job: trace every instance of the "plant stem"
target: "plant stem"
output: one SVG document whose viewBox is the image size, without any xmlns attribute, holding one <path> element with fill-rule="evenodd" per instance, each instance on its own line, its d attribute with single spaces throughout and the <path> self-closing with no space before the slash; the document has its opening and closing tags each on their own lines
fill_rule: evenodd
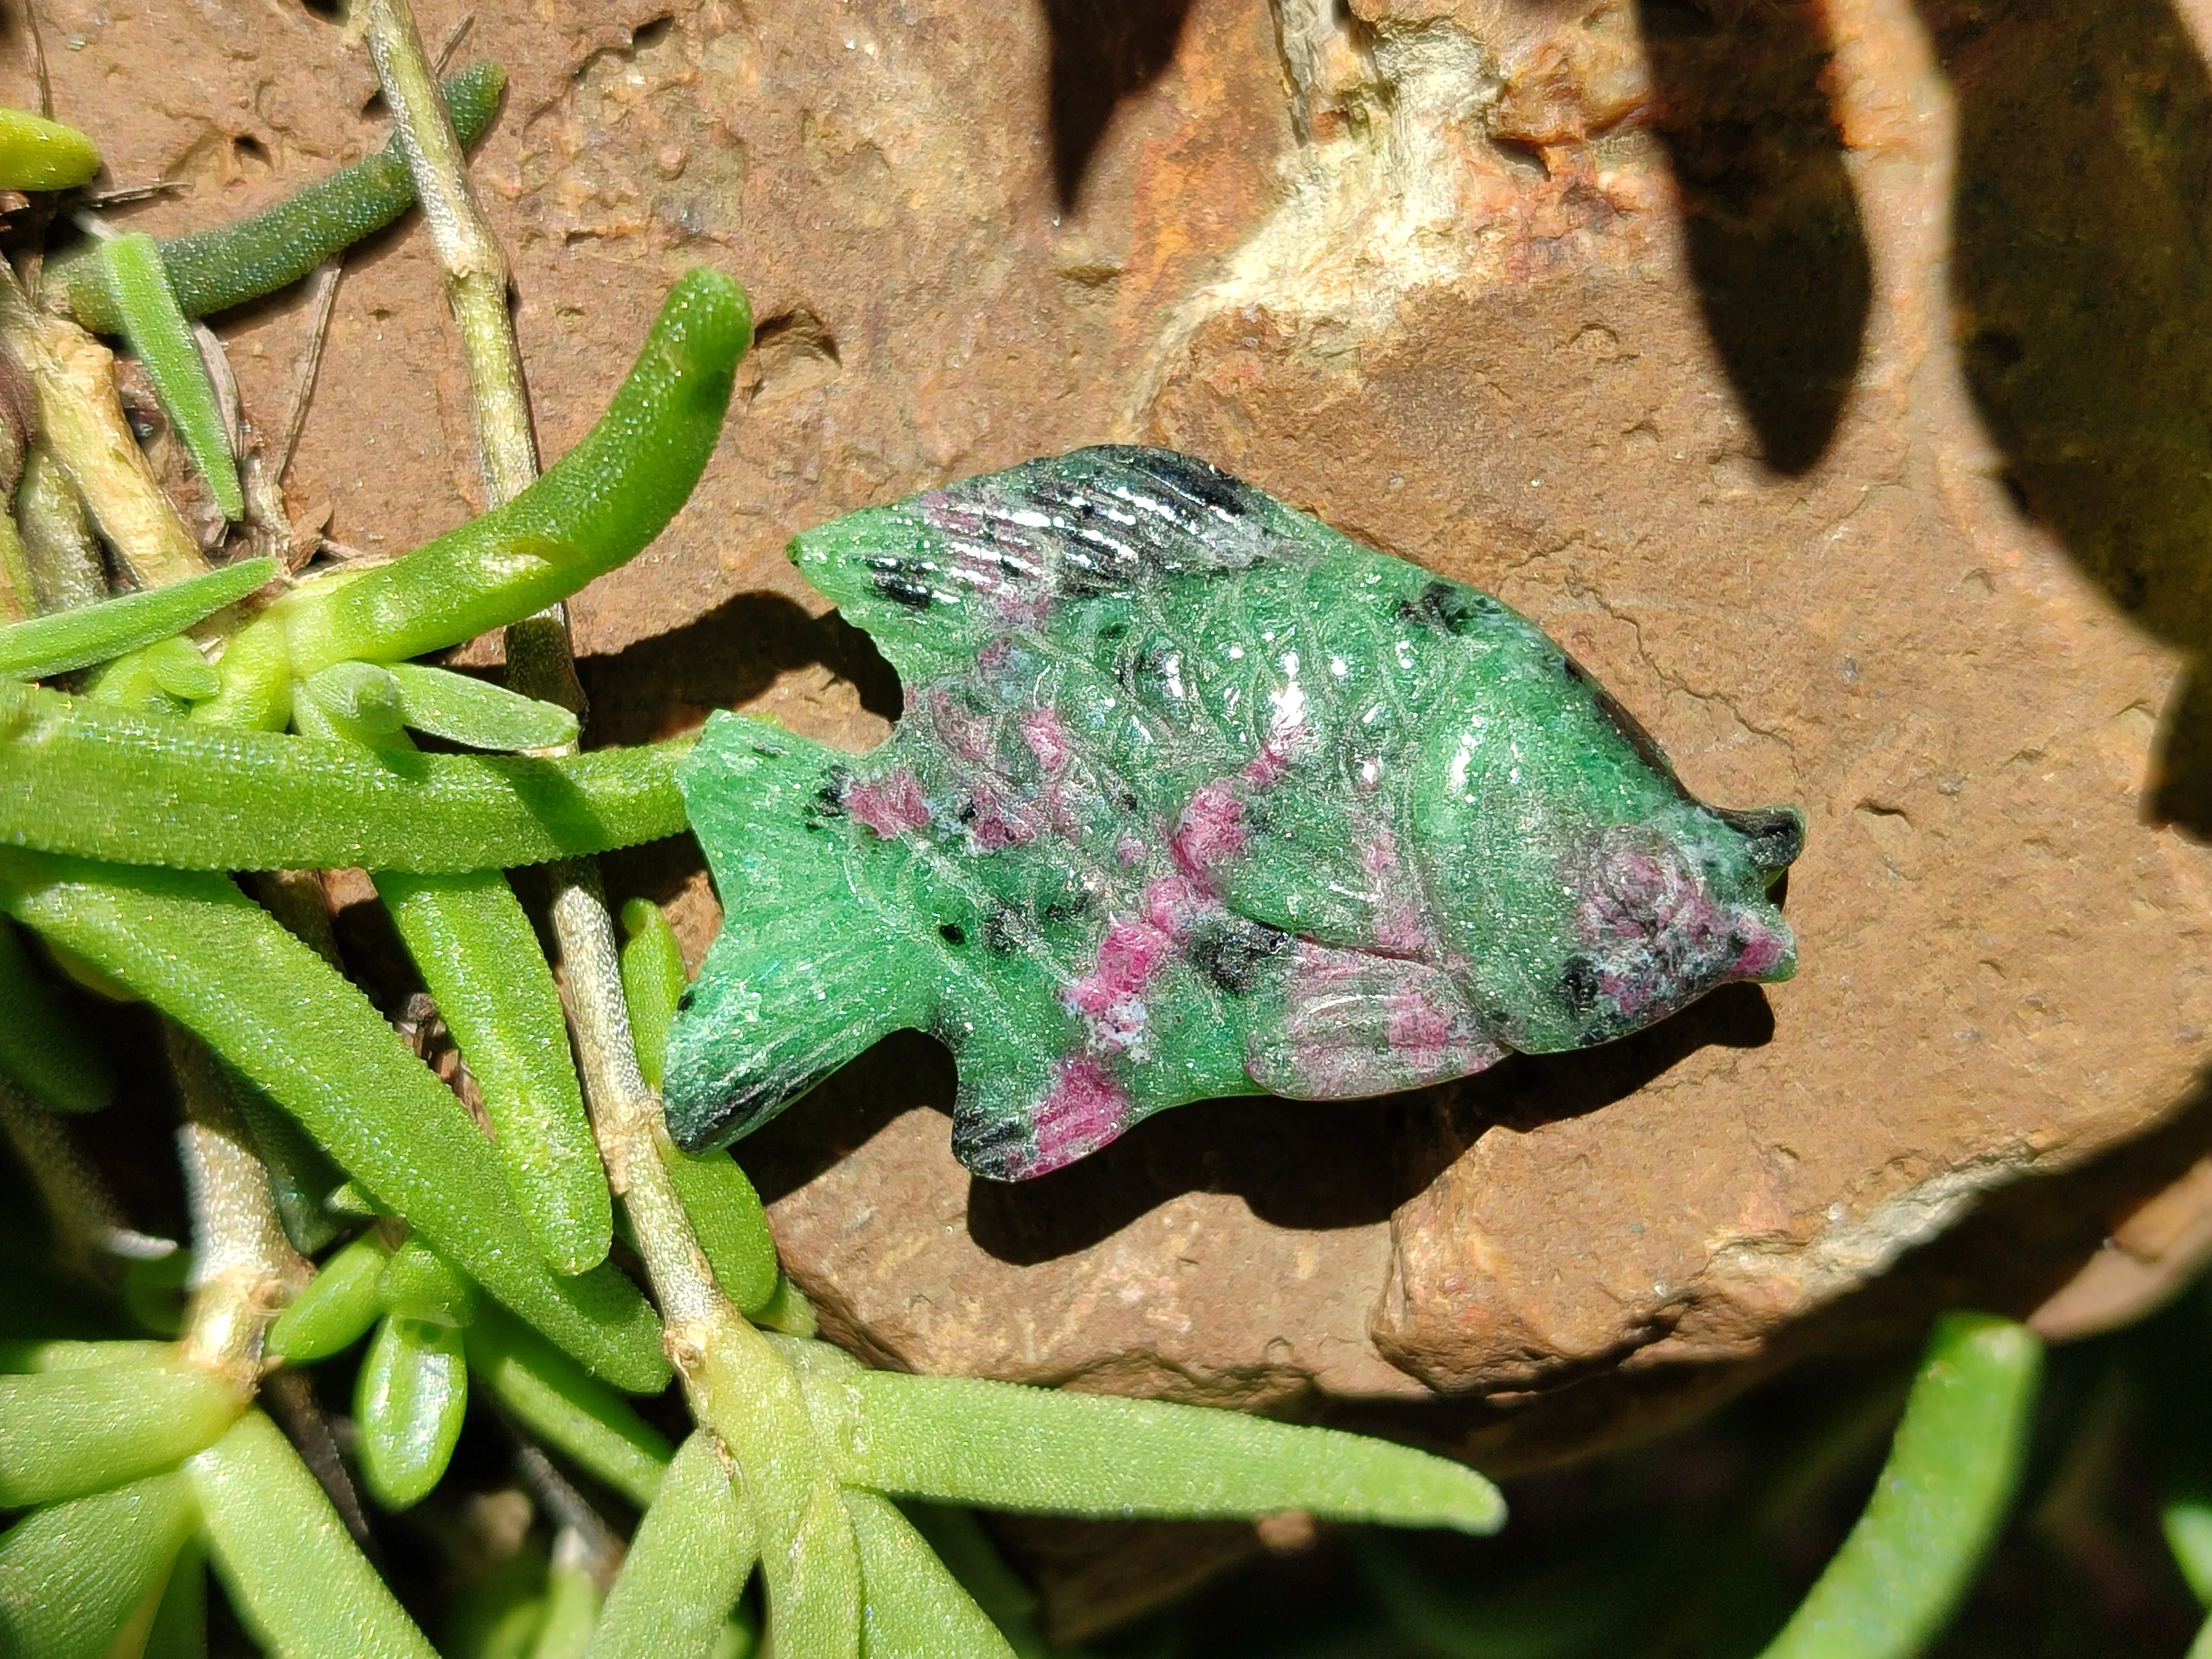
<svg viewBox="0 0 2212 1659">
<path fill-rule="evenodd" d="M 851 1653 L 858 1650 L 860 1589 L 851 1530 L 799 1401 L 796 1380 L 720 1287 L 669 1170 L 670 1144 L 659 1098 L 641 1075 L 621 976 L 619 951 L 594 862 L 579 859 L 554 866 L 553 929 L 561 949 L 561 975 L 587 1102 L 611 1187 L 623 1200 L 662 1315 L 665 1347 L 683 1381 L 696 1419 L 720 1436 L 740 1468 L 766 1543 L 770 1603 L 793 1652 Z"/>
<path fill-rule="evenodd" d="M 225 1376 L 249 1397 L 259 1383 L 264 1331 L 283 1304 L 307 1282 L 311 1271 L 289 1244 L 280 1222 L 269 1174 L 254 1150 L 250 1133 L 230 1098 L 230 1085 L 200 1041 L 173 1023 L 165 1023 L 166 1044 L 187 1118 L 178 1134 L 193 1225 L 192 1299 L 179 1349 L 186 1362 Z"/>
<path fill-rule="evenodd" d="M 467 177 L 465 154 L 434 82 L 405 0 L 370 0 L 367 33 L 379 74 L 447 283 L 471 380 L 482 471 L 489 506 L 497 507 L 518 495 L 536 476 L 537 459 L 528 413 L 526 389 L 507 306 L 507 273 L 502 252 L 483 214 Z M 559 602 L 505 630 L 513 688 L 581 714 L 582 700 L 568 646 L 566 605 Z"/>
<path fill-rule="evenodd" d="M 665 1346 L 708 1420 L 743 1408 L 736 1399 L 708 1400 L 714 1391 L 708 1353 L 732 1336 L 754 1334 L 720 1288 L 661 1156 L 667 1137 L 659 1100 L 641 1073 L 622 981 L 619 948 L 595 863 L 575 858 L 552 864 L 550 919 L 559 951 L 562 988 L 593 1131 L 613 1191 L 622 1197 L 662 1315 Z M 447 283 L 470 371 L 486 493 L 495 508 L 518 495 L 536 474 L 525 389 L 507 304 L 505 262 L 468 185 L 464 162 L 404 0 L 368 0 L 366 33 Z M 510 690 L 580 710 L 564 606 L 557 603 L 507 629 Z"/>
<path fill-rule="evenodd" d="M 295 455 L 305 426 L 343 272 L 343 252 L 326 259 L 313 274 L 314 291 L 307 343 L 295 370 L 291 404 L 278 445 L 269 463 L 274 485 L 280 486 Z"/>
<path fill-rule="evenodd" d="M 614 1190 L 624 1198 L 638 1246 L 659 1301 L 672 1358 L 689 1373 L 684 1353 L 696 1354 L 724 1322 L 738 1317 L 717 1285 L 659 1154 L 659 1141 L 665 1136 L 659 1102 L 640 1074 L 620 978 L 619 953 L 594 865 L 579 859 L 555 866 L 551 921 L 561 952 L 561 975 L 572 1034 L 598 1141 Z"/>
<path fill-rule="evenodd" d="M 556 1532 L 556 1563 L 560 1539 L 571 1539 L 575 1561 L 583 1565 L 602 1593 L 618 1571 L 624 1550 L 623 1540 L 541 1448 L 526 1436 L 518 1435 L 514 1466 L 523 1487 Z"/>
<path fill-rule="evenodd" d="M 441 264 L 470 374 L 482 465 L 490 507 L 504 505 L 531 482 L 538 471 L 522 370 L 507 307 L 508 276 L 504 258 L 469 185 L 464 153 L 405 0 L 368 0 L 363 27 L 386 100 L 394 114 L 397 136 Z"/>
<path fill-rule="evenodd" d="M 123 1224 L 120 1210 L 98 1172 L 76 1146 L 64 1121 L 27 1102 L 8 1081 L 0 1078 L 0 1130 L 27 1170 L 52 1216 L 65 1265 L 88 1272 L 94 1250 L 128 1260 L 156 1261 L 174 1252 L 174 1242 L 136 1232 Z"/>
<path fill-rule="evenodd" d="M 594 1133 L 614 1190 L 624 1197 L 640 1250 L 661 1305 L 670 1348 L 696 1350 L 734 1310 L 723 1298 L 659 1157 L 655 1137 L 665 1137 L 659 1100 L 640 1073 L 621 981 L 619 949 L 594 864 L 581 859 L 555 863 L 550 919 L 560 951 L 562 988 Z M 507 309 L 505 260 L 470 189 L 464 161 L 405 0 L 369 0 L 365 17 L 368 39 L 447 283 L 469 366 L 484 483 L 493 506 L 503 505 L 529 484 L 537 471 L 520 362 Z M 510 676 L 512 689 L 547 701 L 574 702 L 559 695 L 574 682 L 565 627 L 544 612 L 526 623 L 533 648 Z"/>
</svg>

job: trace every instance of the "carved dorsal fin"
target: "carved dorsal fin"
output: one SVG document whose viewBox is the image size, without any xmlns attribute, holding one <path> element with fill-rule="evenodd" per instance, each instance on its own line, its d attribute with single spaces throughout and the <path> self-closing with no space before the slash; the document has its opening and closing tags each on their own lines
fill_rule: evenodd
<svg viewBox="0 0 2212 1659">
<path fill-rule="evenodd" d="M 1104 445 L 1025 464 L 836 520 L 793 539 L 790 555 L 803 574 L 867 634 L 909 681 L 935 679 L 970 659 L 994 635 L 1040 623 L 1061 600 L 1131 592 L 1170 577 L 1214 569 L 1243 569 L 1269 557 L 1315 557 L 1339 544 L 1334 532 L 1200 459 L 1167 450 Z"/>
</svg>

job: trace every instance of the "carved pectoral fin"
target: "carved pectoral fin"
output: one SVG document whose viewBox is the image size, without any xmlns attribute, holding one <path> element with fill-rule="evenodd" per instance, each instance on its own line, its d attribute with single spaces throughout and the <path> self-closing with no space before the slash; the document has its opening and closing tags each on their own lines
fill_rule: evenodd
<svg viewBox="0 0 2212 1659">
<path fill-rule="evenodd" d="M 1476 1073 L 1498 1061 L 1505 1051 L 1490 1039 L 1447 974 L 1431 965 L 1301 943 L 1285 966 L 1282 1017 L 1255 1030 L 1248 1042 L 1247 1073 L 1263 1089 L 1297 1099 L 1350 1098 L 1401 1091 Z"/>
<path fill-rule="evenodd" d="M 1376 955 L 1388 964 L 1432 952 L 1439 945 L 1425 915 L 1425 896 L 1419 878 L 1379 811 L 1339 799 L 1323 788 L 1264 787 L 1242 779 L 1212 799 L 1217 820 L 1232 816 L 1241 855 L 1209 867 L 1206 873 L 1229 908 L 1327 948 Z"/>
</svg>

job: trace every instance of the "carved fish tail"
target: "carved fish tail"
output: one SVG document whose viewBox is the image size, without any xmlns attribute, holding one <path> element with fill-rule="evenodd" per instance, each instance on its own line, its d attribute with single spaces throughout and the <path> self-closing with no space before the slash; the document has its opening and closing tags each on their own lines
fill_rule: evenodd
<svg viewBox="0 0 2212 1659">
<path fill-rule="evenodd" d="M 672 1135 L 689 1151 L 726 1144 L 750 1132 L 886 1033 L 927 1021 L 921 994 L 928 969 L 909 961 L 911 929 L 896 927 L 856 880 L 854 827 L 842 804 L 848 757 L 810 740 L 743 716 L 718 714 L 680 775 L 690 817 L 710 856 L 725 914 L 720 933 L 696 981 L 685 994 L 669 1037 L 664 1097 Z"/>
</svg>

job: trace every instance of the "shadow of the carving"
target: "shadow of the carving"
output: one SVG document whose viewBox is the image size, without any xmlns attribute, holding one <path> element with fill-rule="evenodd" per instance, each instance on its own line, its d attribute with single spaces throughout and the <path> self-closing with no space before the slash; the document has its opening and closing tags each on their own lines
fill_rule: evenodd
<svg viewBox="0 0 2212 1659">
<path fill-rule="evenodd" d="M 817 617 L 785 595 L 767 592 L 739 593 L 683 628 L 579 663 L 579 674 L 589 702 L 588 747 L 645 743 L 696 729 L 712 711 L 741 705 L 766 692 L 780 676 L 795 669 L 820 665 L 855 685 L 864 708 L 890 720 L 901 713 L 901 692 L 896 674 L 866 635 L 850 626 L 835 611 Z"/>
<path fill-rule="evenodd" d="M 1525 1133 L 1547 1123 L 1585 1115 L 1637 1093 L 1704 1048 L 1761 1048 L 1772 1040 L 1776 1021 L 1764 988 L 1758 984 L 1737 983 L 1720 988 L 1673 1017 L 1616 1042 L 1569 1053 L 1536 1056 L 1514 1055 L 1491 1071 L 1455 1085 L 1469 1122 Z"/>
<path fill-rule="evenodd" d="M 2194 659 L 2166 708 L 2150 794 L 2154 816 L 2212 836 L 2212 696 L 2203 669 L 2212 632 L 2212 259 L 2204 207 L 2212 170 L 2212 82 L 2190 33 L 2166 0 L 2119 0 L 2087 8 L 2051 0 L 1917 0 L 1959 102 L 1960 136 L 1951 270 L 1971 392 L 2009 468 L 2008 482 L 2026 511 L 2053 530 L 2081 567 L 2132 620 Z"/>
<path fill-rule="evenodd" d="M 1060 207 L 1070 211 L 1078 205 L 1086 168 L 1121 101 L 1152 84 L 1170 64 L 1192 0 L 1042 0 L 1050 39 L 1048 111 L 1054 179 Z"/>
<path fill-rule="evenodd" d="M 1016 1184 L 971 1180 L 967 1206 L 968 1231 L 979 1248 L 1003 1261 L 1027 1266 L 1062 1257 L 1097 1245 L 1167 1201 L 1190 1192 L 1235 1194 L 1255 1214 L 1275 1226 L 1303 1230 L 1353 1227 L 1380 1222 L 1450 1160 L 1449 1147 L 1468 1137 L 1449 1086 L 1372 1100 L 1315 1102 L 1249 1096 L 1193 1103 L 1146 1121 L 1109 1146 L 1059 1171 Z"/>
<path fill-rule="evenodd" d="M 1510 1057 L 1486 1073 L 1437 1087 L 1370 1100 L 1315 1102 L 1250 1096 L 1196 1102 L 1146 1120 L 1104 1149 L 1047 1176 L 1012 1184 L 970 1180 L 967 1216 L 971 1238 L 993 1256 L 1021 1266 L 1054 1260 L 1095 1246 L 1170 1200 L 1193 1191 L 1233 1194 L 1270 1225 L 1302 1231 L 1376 1224 L 1426 1187 L 1488 1131 L 1517 1132 L 1599 1109 L 1638 1091 L 1704 1047 L 1756 1048 L 1771 1039 L 1774 1018 L 1759 987 L 1727 986 L 1669 1020 L 1603 1048 L 1561 1055 Z M 934 1041 L 913 1031 L 887 1036 L 739 1145 L 738 1158 L 769 1203 L 815 1179 L 902 1115 L 920 1107 L 950 1115 L 957 1078 L 950 1055 Z"/>
<path fill-rule="evenodd" d="M 771 1203 L 815 1180 L 896 1119 L 917 1109 L 931 1109 L 950 1118 L 957 1079 L 951 1057 L 941 1044 L 921 1033 L 908 1030 L 891 1033 L 854 1059 L 732 1148 L 765 1203 Z"/>
<path fill-rule="evenodd" d="M 1433 1088 L 1367 1100 L 1311 1102 L 1252 1096 L 1199 1102 L 1152 1117 L 1102 1151 L 1051 1175 L 1017 1184 L 971 1182 L 967 1217 L 974 1242 L 999 1259 L 1026 1266 L 1091 1248 L 1169 1200 L 1191 1191 L 1234 1194 L 1270 1225 L 1297 1230 L 1338 1229 L 1382 1223 L 1493 1128 L 1522 1133 L 1543 1122 L 1582 1115 L 1630 1096 L 1705 1046 L 1759 1047 L 1772 1036 L 1772 1013 L 1758 986 L 1728 986 L 1672 1018 L 1613 1044 L 1565 1055 L 1512 1055 L 1485 1073 Z"/>
<path fill-rule="evenodd" d="M 1680 196 L 1689 263 L 1709 334 L 1770 468 L 1789 476 L 1814 466 L 1833 436 L 1856 370 L 1871 294 L 1871 265 L 1865 234 L 1823 83 L 1831 63 L 1819 5 L 1811 0 L 1638 0 L 1638 11 L 1653 86 L 1650 125 L 1667 151 Z"/>
</svg>

